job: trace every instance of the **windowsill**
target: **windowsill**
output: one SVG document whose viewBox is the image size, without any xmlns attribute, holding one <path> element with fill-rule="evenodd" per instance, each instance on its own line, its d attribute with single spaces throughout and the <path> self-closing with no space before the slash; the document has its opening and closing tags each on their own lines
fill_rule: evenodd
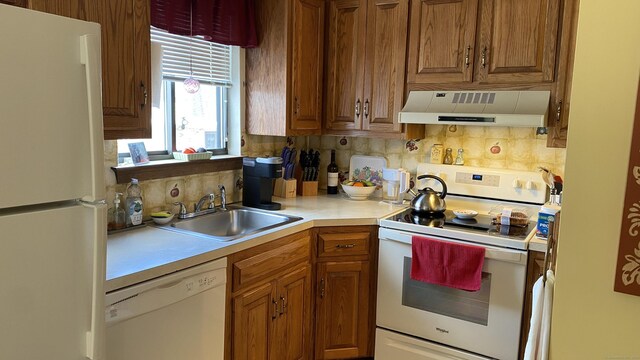
<svg viewBox="0 0 640 360">
<path fill-rule="evenodd" d="M 175 160 L 175 159 L 151 161 L 149 163 L 137 165 L 122 165 L 110 168 L 114 171 L 116 177 L 116 183 L 121 184 L 130 182 L 132 177 L 141 181 L 206 173 L 240 169 L 242 168 L 242 156 L 232 155 L 214 155 L 210 160 L 187 161 Z"/>
</svg>

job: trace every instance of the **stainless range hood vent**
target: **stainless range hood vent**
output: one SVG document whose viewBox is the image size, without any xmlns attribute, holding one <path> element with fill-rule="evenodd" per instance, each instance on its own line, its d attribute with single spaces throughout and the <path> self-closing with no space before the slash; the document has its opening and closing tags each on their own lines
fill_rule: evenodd
<svg viewBox="0 0 640 360">
<path fill-rule="evenodd" d="M 545 127 L 550 95 L 550 91 L 411 91 L 404 107 L 399 115 L 399 123 L 428 124 L 445 124 L 491 126 L 540 127 Z"/>
</svg>

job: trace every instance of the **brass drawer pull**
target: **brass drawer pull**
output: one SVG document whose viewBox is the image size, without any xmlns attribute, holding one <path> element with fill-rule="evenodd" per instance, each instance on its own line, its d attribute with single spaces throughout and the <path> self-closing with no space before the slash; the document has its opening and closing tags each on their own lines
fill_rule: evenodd
<svg viewBox="0 0 640 360">
<path fill-rule="evenodd" d="M 355 244 L 338 244 L 337 243 L 336 248 L 354 248 L 355 246 Z"/>
</svg>

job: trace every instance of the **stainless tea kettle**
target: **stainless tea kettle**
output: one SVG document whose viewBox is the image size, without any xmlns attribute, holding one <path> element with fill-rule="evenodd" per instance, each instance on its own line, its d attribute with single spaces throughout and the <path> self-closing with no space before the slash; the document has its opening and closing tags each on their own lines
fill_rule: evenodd
<svg viewBox="0 0 640 360">
<path fill-rule="evenodd" d="M 439 177 L 432 175 L 419 175 L 417 180 L 428 178 L 434 179 L 441 183 L 442 187 L 442 192 L 437 192 L 429 187 L 419 190 L 417 194 L 413 189 L 408 190 L 414 197 L 411 202 L 411 207 L 414 211 L 422 213 L 440 213 L 446 211 L 446 203 L 444 199 L 447 193 L 447 187 L 445 182 Z"/>
</svg>

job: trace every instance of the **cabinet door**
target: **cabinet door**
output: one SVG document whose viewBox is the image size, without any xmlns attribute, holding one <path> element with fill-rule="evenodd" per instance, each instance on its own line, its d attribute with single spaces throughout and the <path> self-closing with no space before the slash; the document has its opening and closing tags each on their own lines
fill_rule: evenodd
<svg viewBox="0 0 640 360">
<path fill-rule="evenodd" d="M 89 16 L 91 21 L 96 21 L 102 25 L 102 57 L 103 111 L 104 117 L 105 139 L 130 138 L 149 138 L 151 134 L 151 122 L 150 101 L 151 97 L 150 80 L 150 17 L 149 0 L 100 0 L 92 3 Z"/>
<path fill-rule="evenodd" d="M 363 88 L 366 17 L 366 0 L 333 0 L 329 2 L 328 21 L 328 29 L 326 75 L 327 86 L 326 97 L 326 128 L 332 130 L 360 130 L 362 126 Z"/>
<path fill-rule="evenodd" d="M 369 261 L 354 261 L 352 262 L 336 262 L 318 263 L 317 282 L 319 286 L 317 300 L 316 335 L 316 359 L 336 359 L 360 357 L 373 355 L 367 353 L 367 346 L 369 318 Z"/>
<path fill-rule="evenodd" d="M 374 132 L 401 132 L 401 125 L 397 120 L 398 113 L 403 105 L 403 97 L 405 70 L 406 41 L 407 33 L 408 0 L 370 0 L 368 4 L 365 61 L 365 76 L 363 114 L 363 130 L 368 130 Z"/>
<path fill-rule="evenodd" d="M 278 295 L 278 317 L 276 335 L 274 346 L 278 346 L 278 355 L 271 360 L 298 360 L 309 359 L 311 354 L 311 299 L 310 270 L 309 266 L 305 266 L 283 276 L 277 281 Z"/>
<path fill-rule="evenodd" d="M 324 38 L 324 2 L 320 0 L 295 0 L 293 7 L 293 43 L 292 66 L 292 93 L 290 134 L 317 134 L 321 129 L 322 93 L 322 78 Z"/>
<path fill-rule="evenodd" d="M 536 83 L 551 82 L 555 80 L 554 75 L 558 38 L 559 13 L 561 0 L 531 0 L 523 1 L 501 0 L 480 0 L 480 19 L 476 55 L 476 69 L 479 82 L 491 83 Z"/>
<path fill-rule="evenodd" d="M 270 282 L 260 286 L 255 289 L 237 296 L 233 300 L 233 317 L 232 350 L 234 360 L 261 360 L 276 359 L 275 348 L 270 345 L 276 339 L 271 338 L 275 328 L 275 321 L 278 315 L 277 310 L 277 303 L 275 299 L 274 285 Z"/>
<path fill-rule="evenodd" d="M 473 66 L 472 61 L 475 48 L 474 40 L 475 38 L 477 11 L 477 0 L 414 0 L 411 6 L 411 25 L 409 37 L 407 83 L 437 83 L 472 82 Z"/>
<path fill-rule="evenodd" d="M 549 132 L 547 144 L 548 147 L 566 147 L 569 112 L 570 108 L 571 88 L 574 59 L 574 55 L 578 14 L 578 0 L 565 0 L 564 4 L 563 13 L 560 43 L 557 80 L 555 89 L 552 90 L 552 97 L 548 120 L 548 124 Z"/>
<path fill-rule="evenodd" d="M 27 6 L 31 9 L 58 15 L 83 20 L 87 20 L 87 5 L 86 0 L 29 0 Z M 27 0 L 24 0 L 25 4 Z"/>
<path fill-rule="evenodd" d="M 5 4 L 22 7 L 24 7 L 26 8 L 28 4 L 27 5 L 27 0 L 0 0 L 0 3 Z"/>
</svg>

